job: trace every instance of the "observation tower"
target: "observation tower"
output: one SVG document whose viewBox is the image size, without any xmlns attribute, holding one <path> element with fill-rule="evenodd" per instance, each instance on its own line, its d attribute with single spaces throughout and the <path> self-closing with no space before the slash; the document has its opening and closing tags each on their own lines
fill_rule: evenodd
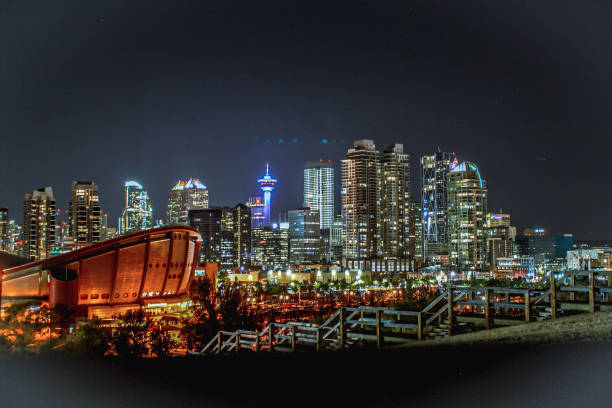
<svg viewBox="0 0 612 408">
<path fill-rule="evenodd" d="M 269 165 L 270 164 L 266 163 L 266 173 L 263 178 L 259 179 L 258 183 L 263 193 L 264 201 L 264 226 L 270 225 L 270 210 L 271 194 L 275 187 L 277 183 L 277 179 L 271 177 L 269 173 Z"/>
</svg>

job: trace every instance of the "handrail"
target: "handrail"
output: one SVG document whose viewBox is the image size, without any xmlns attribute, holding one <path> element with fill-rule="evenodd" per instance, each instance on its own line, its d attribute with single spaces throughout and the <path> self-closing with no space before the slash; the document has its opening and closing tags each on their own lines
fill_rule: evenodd
<svg viewBox="0 0 612 408">
<path fill-rule="evenodd" d="M 435 306 L 448 295 L 448 290 L 446 290 L 439 296 L 422 310 L 421 313 L 426 313 Z"/>
</svg>

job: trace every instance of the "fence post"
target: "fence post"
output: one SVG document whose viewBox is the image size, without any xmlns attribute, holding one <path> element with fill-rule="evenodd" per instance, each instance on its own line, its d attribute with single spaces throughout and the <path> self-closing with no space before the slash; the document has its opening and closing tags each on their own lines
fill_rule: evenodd
<svg viewBox="0 0 612 408">
<path fill-rule="evenodd" d="M 364 317 L 364 313 L 362 310 L 360 313 L 360 321 L 363 322 Z M 361 326 L 361 330 L 365 330 L 365 324 L 362 323 L 360 326 Z"/>
<path fill-rule="evenodd" d="M 489 289 L 485 289 L 484 294 L 484 302 L 485 322 L 485 326 L 486 330 L 491 328 L 490 309 L 490 291 Z"/>
<path fill-rule="evenodd" d="M 340 321 L 339 322 L 339 338 L 340 348 L 344 348 L 345 346 L 346 335 L 345 328 L 345 317 L 344 308 L 340 308 L 340 312 L 339 317 Z"/>
<path fill-rule="evenodd" d="M 554 274 L 551 270 L 550 275 L 550 289 L 551 291 L 550 296 L 551 318 L 552 319 L 556 319 L 557 314 L 556 307 L 556 282 Z"/>
<path fill-rule="evenodd" d="M 258 352 L 260 351 L 260 336 L 259 332 L 256 332 L 255 345 L 255 351 Z"/>
<path fill-rule="evenodd" d="M 383 345 L 384 339 L 382 335 L 381 325 L 382 311 L 378 310 L 376 310 L 376 332 L 377 344 L 377 348 L 381 348 Z"/>
<path fill-rule="evenodd" d="M 571 275 L 569 280 L 571 281 L 569 283 L 573 290 L 575 285 L 575 275 Z M 570 302 L 571 301 L 575 301 L 575 292 L 572 290 L 569 295 Z"/>
<path fill-rule="evenodd" d="M 418 312 L 417 319 L 417 337 L 418 341 L 421 341 L 422 339 L 423 333 L 422 314 L 421 312 Z"/>
<path fill-rule="evenodd" d="M 292 352 L 295 352 L 296 346 L 296 328 L 295 326 L 291 326 L 291 348 Z"/>
<path fill-rule="evenodd" d="M 240 333 L 238 332 L 236 332 L 235 339 L 235 349 L 236 354 L 238 354 L 240 350 Z"/>
<path fill-rule="evenodd" d="M 454 306 L 453 301 L 454 293 L 453 288 L 450 284 L 448 290 L 448 335 L 451 336 L 453 331 L 453 319 L 454 321 L 453 308 Z"/>
<path fill-rule="evenodd" d="M 318 327 L 316 333 L 315 331 L 316 339 L 316 350 L 317 352 L 321 350 L 321 329 L 319 328 Z"/>
<path fill-rule="evenodd" d="M 219 331 L 217 337 L 217 342 L 218 342 L 217 346 L 218 350 L 217 352 L 219 355 L 222 351 L 222 347 L 223 343 L 222 338 L 221 331 Z"/>
<path fill-rule="evenodd" d="M 273 329 L 274 323 L 270 323 L 269 326 L 268 342 L 269 346 L 269 351 L 272 352 L 274 351 L 274 327 Z"/>
<path fill-rule="evenodd" d="M 589 272 L 589 309 L 590 313 L 594 313 L 595 311 L 595 295 L 594 278 L 594 274 L 593 272 Z"/>
<path fill-rule="evenodd" d="M 526 289 L 524 296 L 525 316 L 525 322 L 529 323 L 531 319 L 531 306 L 530 291 Z"/>
</svg>

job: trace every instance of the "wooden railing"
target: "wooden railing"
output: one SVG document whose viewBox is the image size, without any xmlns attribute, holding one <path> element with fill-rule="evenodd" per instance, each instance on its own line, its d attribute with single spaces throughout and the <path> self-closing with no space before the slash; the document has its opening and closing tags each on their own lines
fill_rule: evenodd
<svg viewBox="0 0 612 408">
<path fill-rule="evenodd" d="M 449 285 L 447 289 L 420 311 L 405 311 L 382 307 L 361 306 L 357 307 L 341 307 L 323 323 L 319 325 L 300 322 L 270 323 L 261 332 L 242 330 L 233 332 L 221 331 L 201 350 L 190 354 L 208 354 L 247 351 L 295 351 L 299 348 L 313 348 L 317 351 L 342 348 L 370 341 L 375 342 L 378 348 L 388 343 L 405 343 L 424 340 L 434 328 L 444 326 L 448 335 L 455 334 L 457 322 L 487 329 L 495 326 L 525 323 L 548 318 L 555 319 L 561 311 L 581 311 L 612 310 L 612 304 L 608 297 L 612 290 L 612 271 L 564 271 L 559 278 L 551 273 L 548 289 L 526 288 L 481 287 Z M 587 301 L 576 300 L 578 294 L 587 294 Z M 597 285 L 602 277 L 607 279 L 607 286 Z M 586 277 L 587 285 L 576 284 Z"/>
</svg>

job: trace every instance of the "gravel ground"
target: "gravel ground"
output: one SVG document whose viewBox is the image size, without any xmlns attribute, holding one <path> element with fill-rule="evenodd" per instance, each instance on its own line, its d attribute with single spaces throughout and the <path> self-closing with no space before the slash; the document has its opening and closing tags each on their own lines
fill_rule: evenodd
<svg viewBox="0 0 612 408">
<path fill-rule="evenodd" d="M 612 341 L 612 312 L 597 312 L 592 314 L 588 313 L 565 317 L 515 326 L 498 328 L 462 334 L 441 339 L 431 340 L 416 344 L 420 346 L 455 345 L 488 344 L 549 343 L 554 344 L 560 344 L 576 342 L 600 341 Z"/>
</svg>

